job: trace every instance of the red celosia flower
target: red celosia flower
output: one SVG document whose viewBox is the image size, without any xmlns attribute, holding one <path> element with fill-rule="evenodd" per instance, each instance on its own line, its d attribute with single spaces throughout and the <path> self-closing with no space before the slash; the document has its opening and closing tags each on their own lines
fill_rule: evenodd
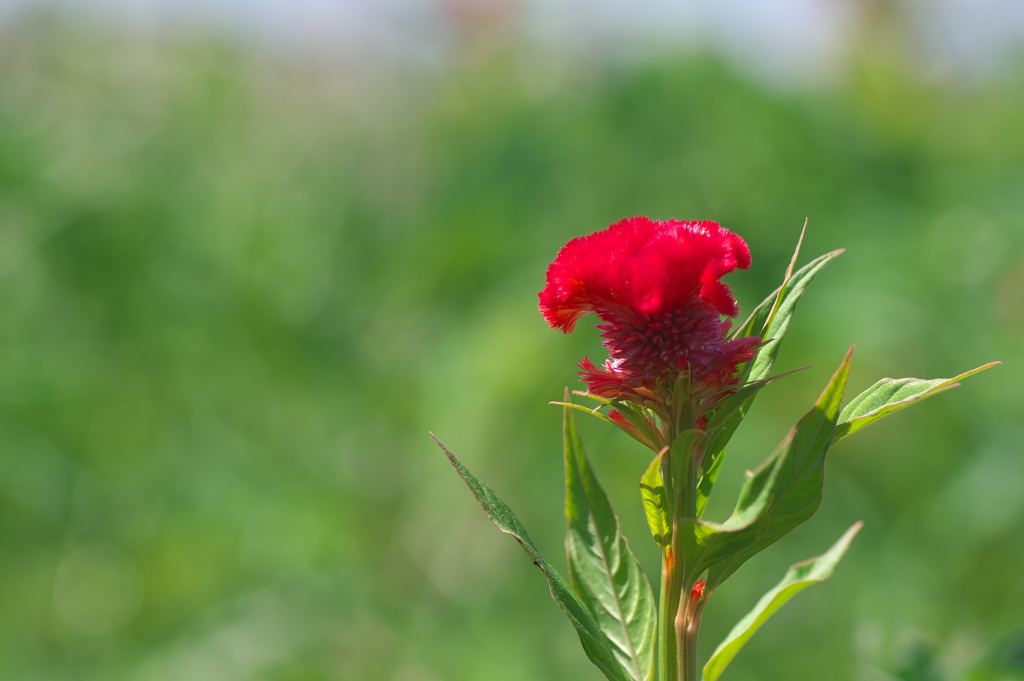
<svg viewBox="0 0 1024 681">
<path fill-rule="evenodd" d="M 719 278 L 736 268 L 745 269 L 750 265 L 749 249 L 743 239 L 713 222 L 654 221 L 640 216 L 621 220 L 605 230 L 567 242 L 547 271 L 547 285 L 539 294 L 541 311 L 551 327 L 569 333 L 579 318 L 590 311 L 597 314 L 609 358 L 600 369 L 585 357 L 580 363 L 581 374 L 593 393 L 610 398 L 650 397 L 668 388 L 682 372 L 688 372 L 693 390 L 710 395 L 735 382 L 737 364 L 751 360 L 758 338 L 725 340 L 731 324 L 720 317 L 737 315 L 739 309 L 729 289 Z"/>
</svg>

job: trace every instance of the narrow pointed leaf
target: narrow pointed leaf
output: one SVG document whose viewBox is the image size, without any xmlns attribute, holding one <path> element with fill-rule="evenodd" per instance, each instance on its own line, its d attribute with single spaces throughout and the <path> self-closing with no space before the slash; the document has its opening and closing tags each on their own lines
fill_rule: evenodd
<svg viewBox="0 0 1024 681">
<path fill-rule="evenodd" d="M 724 461 L 725 448 L 720 448 L 715 452 L 707 454 L 701 464 L 697 481 L 696 500 L 696 514 L 699 519 L 705 510 L 715 483 Z"/>
<path fill-rule="evenodd" d="M 812 261 L 799 270 L 754 310 L 746 321 L 731 334 L 734 339 L 759 334 L 764 342 L 753 359 L 748 365 L 744 381 L 753 381 L 765 378 L 769 375 L 777 357 L 781 342 L 788 330 L 798 303 L 817 274 L 844 251 L 840 249 L 823 255 Z"/>
<path fill-rule="evenodd" d="M 698 496 L 698 503 L 705 504 L 714 480 L 713 466 L 721 466 L 726 446 L 750 408 L 756 395 L 767 383 L 780 377 L 769 377 L 777 357 L 782 340 L 788 331 L 796 306 L 817 274 L 842 253 L 842 249 L 822 255 L 791 275 L 799 249 L 799 243 L 781 286 L 756 307 L 747 320 L 730 334 L 731 339 L 760 335 L 763 343 L 757 350 L 755 358 L 746 364 L 741 375 L 741 381 L 744 385 L 715 415 L 709 430 L 709 438 L 700 474 L 705 486 L 703 499 Z"/>
<path fill-rule="evenodd" d="M 605 422 L 614 425 L 614 421 L 604 414 L 597 410 L 600 408 L 591 408 L 569 402 L 549 402 L 549 404 L 577 410 L 596 417 Z"/>
<path fill-rule="evenodd" d="M 992 362 L 951 378 L 930 379 L 904 378 L 900 379 L 884 378 L 853 399 L 841 412 L 834 441 L 836 442 L 880 419 L 915 403 L 958 385 L 958 381 L 999 364 L 999 362 Z"/>
<path fill-rule="evenodd" d="M 646 681 L 653 678 L 657 620 L 654 597 L 646 576 L 621 533 L 617 516 L 590 466 L 577 431 L 571 411 L 567 407 L 564 411 L 567 534 L 566 543 L 571 583 L 574 590 L 588 606 L 608 640 L 619 663 L 634 681 Z"/>
<path fill-rule="evenodd" d="M 856 534 L 862 528 L 862 522 L 855 523 L 824 555 L 791 566 L 781 582 L 763 596 L 751 612 L 746 615 L 733 629 L 715 651 L 703 669 L 703 681 L 716 681 L 729 663 L 752 636 L 776 611 L 798 592 L 811 585 L 825 580 L 831 576 Z"/>
<path fill-rule="evenodd" d="M 852 356 L 852 348 L 813 407 L 789 433 L 783 441 L 758 469 L 748 474 L 732 514 L 724 523 L 718 524 L 692 518 L 683 519 L 680 535 L 690 576 L 694 577 L 708 569 L 707 584 L 712 590 L 752 556 L 776 541 L 812 515 L 820 503 L 823 480 L 823 459 L 835 432 L 835 426 Z"/>
<path fill-rule="evenodd" d="M 789 264 L 784 275 L 783 282 L 779 288 L 777 296 L 767 320 L 764 325 L 764 328 L 768 328 L 773 322 L 784 297 L 785 293 L 792 278 L 793 272 L 799 257 L 800 251 L 806 232 L 808 221 L 805 217 L 805 221 Z"/>
<path fill-rule="evenodd" d="M 661 472 L 662 462 L 668 451 L 667 448 L 656 456 L 641 479 L 641 495 L 648 524 L 653 537 L 665 554 L 671 546 L 671 514 L 667 492 Z"/>
<path fill-rule="evenodd" d="M 725 447 L 757 392 L 769 383 L 810 367 L 803 367 L 795 370 L 749 383 L 741 387 L 717 405 L 706 427 L 707 439 L 704 455 L 700 463 L 698 474 L 697 505 L 697 518 L 702 515 L 724 460 Z"/>
<path fill-rule="evenodd" d="M 590 408 L 569 402 L 567 397 L 565 402 L 550 402 L 549 404 L 567 407 L 587 413 L 618 427 L 642 444 L 649 446 L 658 441 L 658 435 L 650 420 L 645 414 L 643 409 L 627 401 L 607 399 L 590 393 L 574 391 L 574 394 L 589 398 L 599 402 L 604 406 L 611 406 L 627 422 L 634 427 L 636 431 L 621 427 L 622 424 L 598 411 L 601 407 Z"/>
<path fill-rule="evenodd" d="M 616 400 L 611 403 L 617 412 L 637 430 L 642 437 L 637 439 L 643 443 L 645 438 L 648 443 L 656 443 L 659 439 L 658 433 L 649 416 L 643 409 L 632 403 L 620 400 Z"/>
<path fill-rule="evenodd" d="M 747 403 L 751 401 L 758 392 L 770 383 L 812 367 L 814 365 L 809 365 L 770 377 L 748 382 L 739 387 L 733 392 L 716 403 L 712 416 L 708 420 L 707 429 L 712 430 L 721 427 L 739 410 Z"/>
<path fill-rule="evenodd" d="M 633 677 L 619 663 L 613 646 L 601 629 L 594 615 L 583 601 L 573 592 L 565 578 L 545 560 L 527 533 L 521 522 L 508 505 L 495 494 L 493 490 L 478 479 L 434 436 L 435 440 L 488 516 L 500 530 L 514 537 L 541 570 L 547 579 L 551 596 L 567 616 L 575 628 L 585 652 L 589 658 L 602 672 L 609 681 L 632 681 Z"/>
</svg>

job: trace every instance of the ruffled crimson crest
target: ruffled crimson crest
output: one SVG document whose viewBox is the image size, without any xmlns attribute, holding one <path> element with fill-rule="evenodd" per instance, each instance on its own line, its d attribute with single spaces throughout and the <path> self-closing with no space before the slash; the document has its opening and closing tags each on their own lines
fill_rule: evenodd
<svg viewBox="0 0 1024 681">
<path fill-rule="evenodd" d="M 749 250 L 742 238 L 712 222 L 654 221 L 640 216 L 621 220 L 604 230 L 568 241 L 547 270 L 547 286 L 539 293 L 541 311 L 551 327 L 569 333 L 580 317 L 592 311 L 597 314 L 609 359 L 599 368 L 586 357 L 580 362 L 581 374 L 593 393 L 610 398 L 648 397 L 669 387 L 682 372 L 688 372 L 693 390 L 709 396 L 735 383 L 737 364 L 751 360 L 758 337 L 727 341 L 730 322 L 722 320 L 722 314 L 733 318 L 739 310 L 729 288 L 719 280 L 734 269 L 747 269 L 750 264 Z"/>
</svg>

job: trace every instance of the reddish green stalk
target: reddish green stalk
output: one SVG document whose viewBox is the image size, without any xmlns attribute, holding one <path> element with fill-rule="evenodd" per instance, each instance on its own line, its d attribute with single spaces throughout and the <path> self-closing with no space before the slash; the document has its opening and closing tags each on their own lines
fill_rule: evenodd
<svg viewBox="0 0 1024 681">
<path fill-rule="evenodd" d="M 659 607 L 658 648 L 658 657 L 659 681 L 677 681 L 677 667 L 678 663 L 677 640 L 675 625 L 675 615 L 680 597 L 679 579 L 680 575 L 678 570 L 674 570 L 673 551 L 671 547 L 663 560 L 661 591 Z"/>
<path fill-rule="evenodd" d="M 697 640 L 703 607 L 703 583 L 698 582 L 688 589 L 689 594 L 687 598 L 680 600 L 675 623 L 678 640 L 678 668 L 680 681 L 699 681 L 697 658 Z"/>
</svg>

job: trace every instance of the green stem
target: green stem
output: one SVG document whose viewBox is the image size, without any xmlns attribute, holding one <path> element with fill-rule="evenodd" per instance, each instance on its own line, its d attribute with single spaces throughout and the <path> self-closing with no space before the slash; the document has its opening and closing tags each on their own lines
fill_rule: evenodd
<svg viewBox="0 0 1024 681">
<path fill-rule="evenodd" d="M 677 555 L 684 558 L 675 566 L 678 572 L 675 586 L 676 598 L 676 606 L 673 623 L 677 640 L 676 646 L 677 658 L 677 681 L 700 681 L 697 672 L 697 656 L 696 645 L 700 613 L 699 602 L 690 597 L 697 575 L 688 575 L 684 557 L 679 532 L 683 519 L 696 517 L 696 487 L 697 481 L 696 456 L 702 444 L 699 438 L 691 441 L 685 452 L 681 452 L 684 456 L 680 472 L 680 479 L 676 481 L 677 489 L 677 502 L 674 509 L 675 513 L 673 520 L 673 548 Z"/>
<path fill-rule="evenodd" d="M 699 681 L 697 674 L 696 643 L 702 605 L 691 598 L 691 591 L 697 576 L 687 574 L 692 567 L 687 565 L 682 539 L 683 519 L 696 517 L 697 476 L 696 463 L 697 454 L 704 445 L 696 434 L 681 439 L 680 434 L 694 426 L 694 405 L 688 397 L 689 387 L 684 377 L 675 383 L 670 422 L 665 424 L 665 438 L 671 448 L 668 456 L 663 457 L 661 467 L 662 477 L 671 508 L 672 534 L 670 549 L 664 553 L 659 614 L 659 639 L 658 643 L 659 681 Z"/>
<path fill-rule="evenodd" d="M 677 528 L 673 527 L 672 534 L 673 539 L 669 546 L 663 553 L 663 564 L 659 610 L 658 647 L 658 681 L 678 681 L 677 671 L 678 657 L 675 618 L 679 603 L 681 592 L 682 573 L 681 566 L 677 565 L 675 558 L 677 554 L 675 538 Z M 675 489 L 676 483 L 672 475 L 672 455 L 678 456 L 680 452 L 672 452 L 662 459 L 661 471 L 666 490 L 666 495 L 673 509 L 675 508 Z"/>
</svg>

